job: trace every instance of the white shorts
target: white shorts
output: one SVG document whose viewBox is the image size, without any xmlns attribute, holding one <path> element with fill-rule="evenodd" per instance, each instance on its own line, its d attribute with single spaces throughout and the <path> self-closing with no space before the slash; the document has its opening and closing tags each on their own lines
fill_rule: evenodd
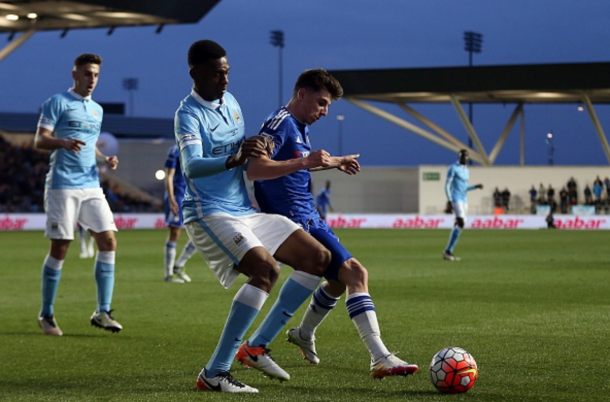
<svg viewBox="0 0 610 402">
<path fill-rule="evenodd" d="M 74 240 L 74 228 L 78 222 L 84 229 L 99 233 L 110 231 L 117 231 L 112 212 L 101 188 L 90 188 L 88 189 L 57 189 L 46 190 L 44 203 L 47 219 L 45 237 L 50 239 L 67 240 Z"/>
<path fill-rule="evenodd" d="M 464 222 L 466 222 L 466 217 L 468 210 L 468 202 L 458 201 L 457 202 L 453 202 L 454 213 L 457 219 L 458 218 L 463 218 Z"/>
<path fill-rule="evenodd" d="M 296 224 L 283 216 L 272 214 L 257 213 L 245 216 L 234 216 L 224 213 L 216 213 L 204 217 L 197 221 L 186 223 L 185 228 L 190 238 L 204 259 L 223 287 L 228 288 L 233 284 L 239 274 L 234 268 L 249 250 L 255 247 L 264 247 L 273 256 L 277 250 L 292 233 L 301 228 Z"/>
</svg>

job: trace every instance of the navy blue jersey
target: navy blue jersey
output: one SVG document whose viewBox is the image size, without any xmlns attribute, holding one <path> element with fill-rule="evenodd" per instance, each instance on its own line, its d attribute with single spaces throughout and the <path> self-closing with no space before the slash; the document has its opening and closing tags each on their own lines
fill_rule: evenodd
<svg viewBox="0 0 610 402">
<path fill-rule="evenodd" d="M 255 181 L 254 186 L 256 200 L 262 212 L 280 214 L 290 218 L 301 217 L 318 217 L 313 196 L 309 191 L 311 179 L 309 170 L 303 169 L 296 172 L 271 180 Z M 282 107 L 267 118 L 259 133 L 273 140 L 275 145 L 273 153 L 270 157 L 274 160 L 281 161 L 297 158 L 308 157 L 311 151 L 307 125 L 297 120 L 286 108 Z"/>
<path fill-rule="evenodd" d="M 184 178 L 182 174 L 180 163 L 180 153 L 178 147 L 174 144 L 169 148 L 165 165 L 165 169 L 174 169 L 175 171 L 173 178 L 173 182 L 174 194 L 175 198 L 183 198 L 185 191 L 186 186 Z"/>
</svg>

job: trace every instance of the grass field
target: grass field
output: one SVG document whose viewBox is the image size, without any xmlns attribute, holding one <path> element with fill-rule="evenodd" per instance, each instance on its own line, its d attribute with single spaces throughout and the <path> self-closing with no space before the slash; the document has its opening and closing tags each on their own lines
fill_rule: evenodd
<svg viewBox="0 0 610 402">
<path fill-rule="evenodd" d="M 88 320 L 96 305 L 92 260 L 80 260 L 75 242 L 65 263 L 55 310 L 64 337 L 43 336 L 35 321 L 40 303 L 40 270 L 49 243 L 40 232 L 0 233 L 0 318 L 0 401 L 216 401 L 223 400 L 294 401 L 607 401 L 610 390 L 610 231 L 464 231 L 455 253 L 464 259 L 454 263 L 440 259 L 449 233 L 444 230 L 338 230 L 343 242 L 370 271 L 370 291 L 375 303 L 385 343 L 402 358 L 420 365 L 420 372 L 409 378 L 389 378 L 381 382 L 369 378 L 369 357 L 345 311 L 344 298 L 318 332 L 319 367 L 303 362 L 296 348 L 279 337 L 271 345 L 275 359 L 293 378 L 284 383 L 268 380 L 259 373 L 234 364 L 232 371 L 236 378 L 261 390 L 258 395 L 196 393 L 195 378 L 213 351 L 237 285 L 225 292 L 196 254 L 187 266 L 193 284 L 164 284 L 162 262 L 165 231 L 123 231 L 118 234 L 117 271 L 113 309 L 124 330 L 114 335 L 91 327 Z M 474 388 L 465 395 L 441 395 L 431 386 L 427 369 L 432 356 L 445 346 L 461 346 L 470 352 L 479 364 L 480 376 Z M 278 285 L 264 308 L 265 313 L 277 295 Z M 301 307 L 290 326 L 299 322 L 305 307 Z M 292 270 L 285 268 L 281 281 Z"/>
</svg>

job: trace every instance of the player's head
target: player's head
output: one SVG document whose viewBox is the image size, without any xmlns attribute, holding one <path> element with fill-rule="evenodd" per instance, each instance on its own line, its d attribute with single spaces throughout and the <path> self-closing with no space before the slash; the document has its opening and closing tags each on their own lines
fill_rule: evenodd
<svg viewBox="0 0 610 402">
<path fill-rule="evenodd" d="M 302 73 L 297 80 L 289 106 L 290 111 L 297 114 L 294 116 L 306 124 L 313 124 L 322 117 L 328 115 L 328 108 L 332 101 L 340 99 L 343 95 L 343 90 L 339 82 L 323 68 L 306 70 Z"/>
<path fill-rule="evenodd" d="M 463 165 L 466 165 L 469 159 L 469 154 L 467 150 L 465 149 L 461 149 L 458 154 L 459 158 L 459 163 Z"/>
<path fill-rule="evenodd" d="M 225 49 L 216 42 L 209 40 L 199 40 L 191 45 L 188 52 L 188 64 L 190 69 L 189 73 L 193 80 L 195 89 L 202 98 L 209 101 L 217 100 L 222 98 L 227 89 L 229 81 L 228 76 L 230 68 L 226 55 Z"/>
<path fill-rule="evenodd" d="M 86 53 L 80 55 L 75 59 L 72 74 L 74 82 L 74 86 L 73 88 L 75 92 L 84 97 L 90 96 L 97 85 L 100 71 L 100 67 L 102 63 L 102 58 L 98 55 Z"/>
</svg>

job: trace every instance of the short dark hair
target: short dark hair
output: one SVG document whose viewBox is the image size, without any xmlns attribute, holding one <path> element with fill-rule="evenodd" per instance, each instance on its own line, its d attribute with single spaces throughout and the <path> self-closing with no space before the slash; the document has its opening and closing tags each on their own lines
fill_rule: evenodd
<svg viewBox="0 0 610 402">
<path fill-rule="evenodd" d="M 461 149 L 458 154 L 460 155 L 464 154 L 468 155 L 469 153 L 467 149 Z"/>
<path fill-rule="evenodd" d="M 305 88 L 317 92 L 325 88 L 330 92 L 333 100 L 339 100 L 343 95 L 343 89 L 338 80 L 325 70 L 321 68 L 316 69 L 309 69 L 304 71 L 298 78 L 294 88 L 295 96 L 300 88 Z"/>
<path fill-rule="evenodd" d="M 217 43 L 211 40 L 199 40 L 191 45 L 188 52 L 188 64 L 190 68 L 196 65 L 204 63 L 210 60 L 214 60 L 222 58 L 226 56 L 226 50 L 221 46 Z"/>
<path fill-rule="evenodd" d="M 80 55 L 75 59 L 74 64 L 74 68 L 78 68 L 90 63 L 93 64 L 101 65 L 102 63 L 102 59 L 99 55 L 87 53 L 85 53 Z"/>
</svg>

